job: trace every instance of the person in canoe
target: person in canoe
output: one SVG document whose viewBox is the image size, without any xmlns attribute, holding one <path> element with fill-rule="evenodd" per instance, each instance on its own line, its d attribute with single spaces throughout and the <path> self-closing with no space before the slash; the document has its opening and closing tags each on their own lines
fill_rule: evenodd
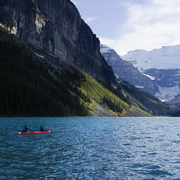
<svg viewBox="0 0 180 180">
<path fill-rule="evenodd" d="M 24 127 L 22 132 L 27 132 L 30 128 L 31 127 L 27 128 L 25 124 L 25 127 Z"/>
<path fill-rule="evenodd" d="M 39 131 L 44 131 L 43 127 L 41 126 L 39 129 Z"/>
</svg>

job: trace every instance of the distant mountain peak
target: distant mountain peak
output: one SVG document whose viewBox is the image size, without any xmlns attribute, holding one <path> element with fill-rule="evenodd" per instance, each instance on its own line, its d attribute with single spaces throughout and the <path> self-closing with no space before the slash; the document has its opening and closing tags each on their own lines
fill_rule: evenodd
<svg viewBox="0 0 180 180">
<path fill-rule="evenodd" d="M 120 78 L 125 80 L 136 86 L 138 88 L 142 90 L 150 93 L 158 98 L 163 101 L 170 101 L 177 98 L 180 93 L 180 45 L 170 46 L 163 46 L 162 48 L 149 51 L 143 50 L 138 49 L 133 51 L 128 52 L 126 55 L 119 57 L 118 56 L 115 51 L 108 47 L 103 45 L 101 51 L 101 52 L 107 61 L 113 68 L 114 71 Z"/>
<path fill-rule="evenodd" d="M 155 49 L 150 51 L 140 50 L 136 50 L 128 52 L 126 55 L 121 56 L 122 59 L 130 62 L 136 67 L 137 67 L 139 71 L 143 72 L 143 70 L 148 69 L 154 69 L 152 68 L 159 69 L 175 69 L 180 66 L 180 45 L 176 45 L 174 46 L 163 46 L 163 47 L 159 49 Z"/>
<path fill-rule="evenodd" d="M 101 54 L 110 52 L 112 49 L 109 47 L 105 45 L 100 44 L 100 50 Z"/>
<path fill-rule="evenodd" d="M 110 66 L 112 66 L 114 73 L 120 78 L 128 82 L 142 90 L 150 93 L 154 96 L 156 92 L 156 88 L 153 83 L 150 77 L 152 76 L 145 75 L 143 74 L 136 68 L 131 63 L 124 60 L 116 53 L 116 51 L 105 45 L 101 45 L 101 50 L 100 50 L 102 54 Z"/>
<path fill-rule="evenodd" d="M 0 21 L 6 21 L 6 27 L 10 28 L 11 33 L 13 32 L 18 38 L 20 40 L 28 44 L 39 51 L 45 52 L 49 55 L 57 58 L 58 61 L 62 61 L 66 63 L 71 63 L 83 70 L 94 77 L 100 80 L 104 81 L 108 83 L 116 86 L 117 84 L 114 74 L 111 68 L 104 59 L 100 52 L 100 41 L 81 17 L 78 10 L 73 3 L 69 0 L 23 0 L 1 0 L 0 7 Z"/>
</svg>

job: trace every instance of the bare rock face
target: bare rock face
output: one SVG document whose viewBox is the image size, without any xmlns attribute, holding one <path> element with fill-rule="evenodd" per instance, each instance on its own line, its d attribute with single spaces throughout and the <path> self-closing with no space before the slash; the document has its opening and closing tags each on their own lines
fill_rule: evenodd
<svg viewBox="0 0 180 180">
<path fill-rule="evenodd" d="M 86 23 L 82 20 L 78 11 L 74 5 L 70 0 L 0 0 L 0 17 L 5 19 L 7 26 L 11 32 L 17 35 L 19 39 L 27 43 L 37 49 L 59 58 L 59 60 L 73 63 L 94 77 L 98 79 L 102 80 L 111 84 L 116 84 L 115 77 L 112 68 L 109 66 L 100 52 L 100 44 L 99 40 Z"/>
</svg>

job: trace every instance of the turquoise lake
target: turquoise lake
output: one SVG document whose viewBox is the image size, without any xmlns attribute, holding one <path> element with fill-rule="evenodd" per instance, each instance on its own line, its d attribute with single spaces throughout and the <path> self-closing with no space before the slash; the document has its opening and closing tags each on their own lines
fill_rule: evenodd
<svg viewBox="0 0 180 180">
<path fill-rule="evenodd" d="M 176 180 L 180 179 L 180 118 L 165 118 L 161 117 L 145 118 L 115 118 L 74 117 L 70 118 L 0 118 L 0 180 L 14 179 L 21 180 L 27 179 L 32 180 L 36 180 L 83 179 L 98 179 L 103 180 L 107 179 L 130 180 L 167 180 Z M 18 131 L 21 131 L 25 125 L 30 128 L 30 131 L 37 131 L 41 125 L 46 130 L 52 130 L 51 134 L 33 135 L 18 135 Z"/>
</svg>

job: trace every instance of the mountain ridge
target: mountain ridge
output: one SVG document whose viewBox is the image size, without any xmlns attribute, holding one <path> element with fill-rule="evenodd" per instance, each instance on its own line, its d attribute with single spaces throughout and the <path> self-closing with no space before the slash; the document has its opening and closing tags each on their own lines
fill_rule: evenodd
<svg viewBox="0 0 180 180">
<path fill-rule="evenodd" d="M 179 63 L 180 55 L 180 45 L 175 45 L 177 46 L 165 46 L 160 49 L 155 49 L 151 51 L 139 50 L 130 51 L 129 53 L 123 56 L 121 56 L 121 62 L 123 59 L 124 63 L 130 63 L 141 74 L 138 78 L 140 80 L 145 82 L 142 82 L 140 84 L 136 78 L 134 83 L 132 80 L 135 76 L 136 77 L 131 71 L 131 76 L 127 79 L 124 78 L 126 77 L 120 76 L 121 78 L 126 80 L 137 87 L 138 88 L 151 94 L 166 102 L 175 101 L 176 97 L 180 94 L 180 68 L 178 69 L 180 62 Z M 107 55 L 107 53 L 111 51 L 106 47 L 106 53 L 105 50 L 102 54 L 108 62 L 109 62 Z M 145 88 L 148 84 L 153 84 L 153 91 L 149 87 Z M 117 67 L 118 66 L 113 66 L 113 63 L 108 63 L 113 67 L 114 71 Z M 121 71 L 123 70 L 121 69 L 120 68 L 116 70 L 116 74 Z M 110 56 L 114 56 L 112 52 Z M 128 72 L 128 68 L 124 71 Z M 142 75 L 144 78 L 141 78 Z M 146 75 L 147 78 L 145 78 Z"/>
<path fill-rule="evenodd" d="M 83 71 L 71 65 L 62 62 L 62 64 L 56 64 L 57 59 L 44 53 L 43 56 L 38 54 L 32 48 L 25 44 L 18 41 L 16 37 L 6 32 L 6 36 L 1 34 L 1 30 L 6 31 L 5 29 L 0 28 L 0 50 L 1 54 L 0 59 L 1 66 L 0 67 L 1 72 L 0 75 L 0 86 L 2 87 L 0 90 L 0 116 L 78 116 L 87 116 L 89 111 L 90 116 L 130 116 L 137 117 L 146 116 L 151 116 L 151 114 L 163 114 L 168 112 L 160 103 L 154 112 L 153 108 L 157 103 L 155 102 L 148 107 L 146 103 L 151 99 L 154 101 L 153 97 L 144 96 L 144 100 L 139 101 L 142 93 L 136 89 L 134 91 L 131 85 L 123 82 L 123 88 L 121 82 L 119 85 L 119 91 L 108 84 L 95 79 L 91 76 Z M 50 67 L 47 62 L 49 61 L 53 62 Z M 127 94 L 134 92 L 131 96 Z M 158 109 L 162 107 L 165 110 Z M 61 73 L 59 70 L 61 67 Z"/>
<path fill-rule="evenodd" d="M 132 63 L 124 60 L 112 49 L 104 45 L 101 45 L 101 52 L 104 57 L 109 65 L 112 66 L 114 73 L 120 78 L 126 81 L 127 81 L 133 85 L 140 88 L 143 91 L 145 91 L 153 95 L 155 95 L 156 92 L 158 87 L 156 86 L 150 78 L 143 74 L 135 67 L 134 67 Z"/>
<path fill-rule="evenodd" d="M 140 71 L 146 75 L 150 76 L 154 82 L 154 83 L 158 85 L 158 89 L 160 89 L 156 92 L 155 96 L 164 101 L 176 101 L 176 97 L 179 96 L 180 92 L 180 45 L 176 45 L 172 46 L 163 46 L 162 48 L 156 49 L 149 51 L 141 50 L 137 50 L 129 52 L 127 55 L 122 56 L 123 59 L 132 63 Z"/>
<path fill-rule="evenodd" d="M 59 60 L 73 63 L 86 72 L 90 74 L 94 77 L 103 81 L 105 81 L 116 86 L 116 81 L 112 70 L 103 57 L 100 52 L 100 44 L 99 40 L 86 23 L 82 20 L 80 15 L 77 9 L 73 3 L 69 0 L 45 0 L 28 0 L 24 1 L 18 0 L 6 0 L 8 1 L 0 0 L 0 17 L 5 20 L 7 26 L 9 30 L 17 36 L 19 40 L 29 44 L 37 49 L 44 51 L 51 55 L 55 56 Z"/>
<path fill-rule="evenodd" d="M 140 50 L 136 50 L 128 52 L 126 55 L 121 56 L 122 59 L 130 62 L 135 66 L 133 67 L 137 67 L 139 71 L 143 72 L 143 70 L 150 69 L 177 69 L 178 66 L 180 66 L 180 61 L 179 63 L 180 55 L 180 45 L 175 45 L 173 46 L 162 46 L 162 48 L 156 49 L 150 50 L 152 51 Z"/>
<path fill-rule="evenodd" d="M 2 46 L 0 48 L 1 53 L 0 62 L 2 64 L 1 69 L 2 82 L 0 81 L 2 89 L 1 95 L 0 109 L 1 111 L 0 116 L 88 116 L 90 112 L 97 111 L 98 116 L 103 116 L 106 109 L 114 116 L 147 116 L 163 114 L 161 108 L 164 110 L 163 113 L 168 113 L 165 106 L 148 95 L 143 95 L 143 99 L 140 100 L 142 93 L 133 88 L 129 85 L 123 85 L 129 89 L 123 90 L 122 86 L 116 80 L 112 69 L 101 54 L 99 40 L 96 36 L 80 17 L 78 12 L 74 5 L 71 4 L 69 0 L 28 0 L 24 1 L 16 0 L 0 0 L 0 38 Z M 98 114 L 102 108 L 96 105 L 96 101 L 104 108 L 103 113 Z M 159 110 L 153 110 L 158 102 Z M 130 94 L 129 88 L 137 95 Z M 138 110 L 133 114 L 134 109 L 140 109 L 141 113 Z M 152 101 L 150 107 L 146 104 Z"/>
</svg>

